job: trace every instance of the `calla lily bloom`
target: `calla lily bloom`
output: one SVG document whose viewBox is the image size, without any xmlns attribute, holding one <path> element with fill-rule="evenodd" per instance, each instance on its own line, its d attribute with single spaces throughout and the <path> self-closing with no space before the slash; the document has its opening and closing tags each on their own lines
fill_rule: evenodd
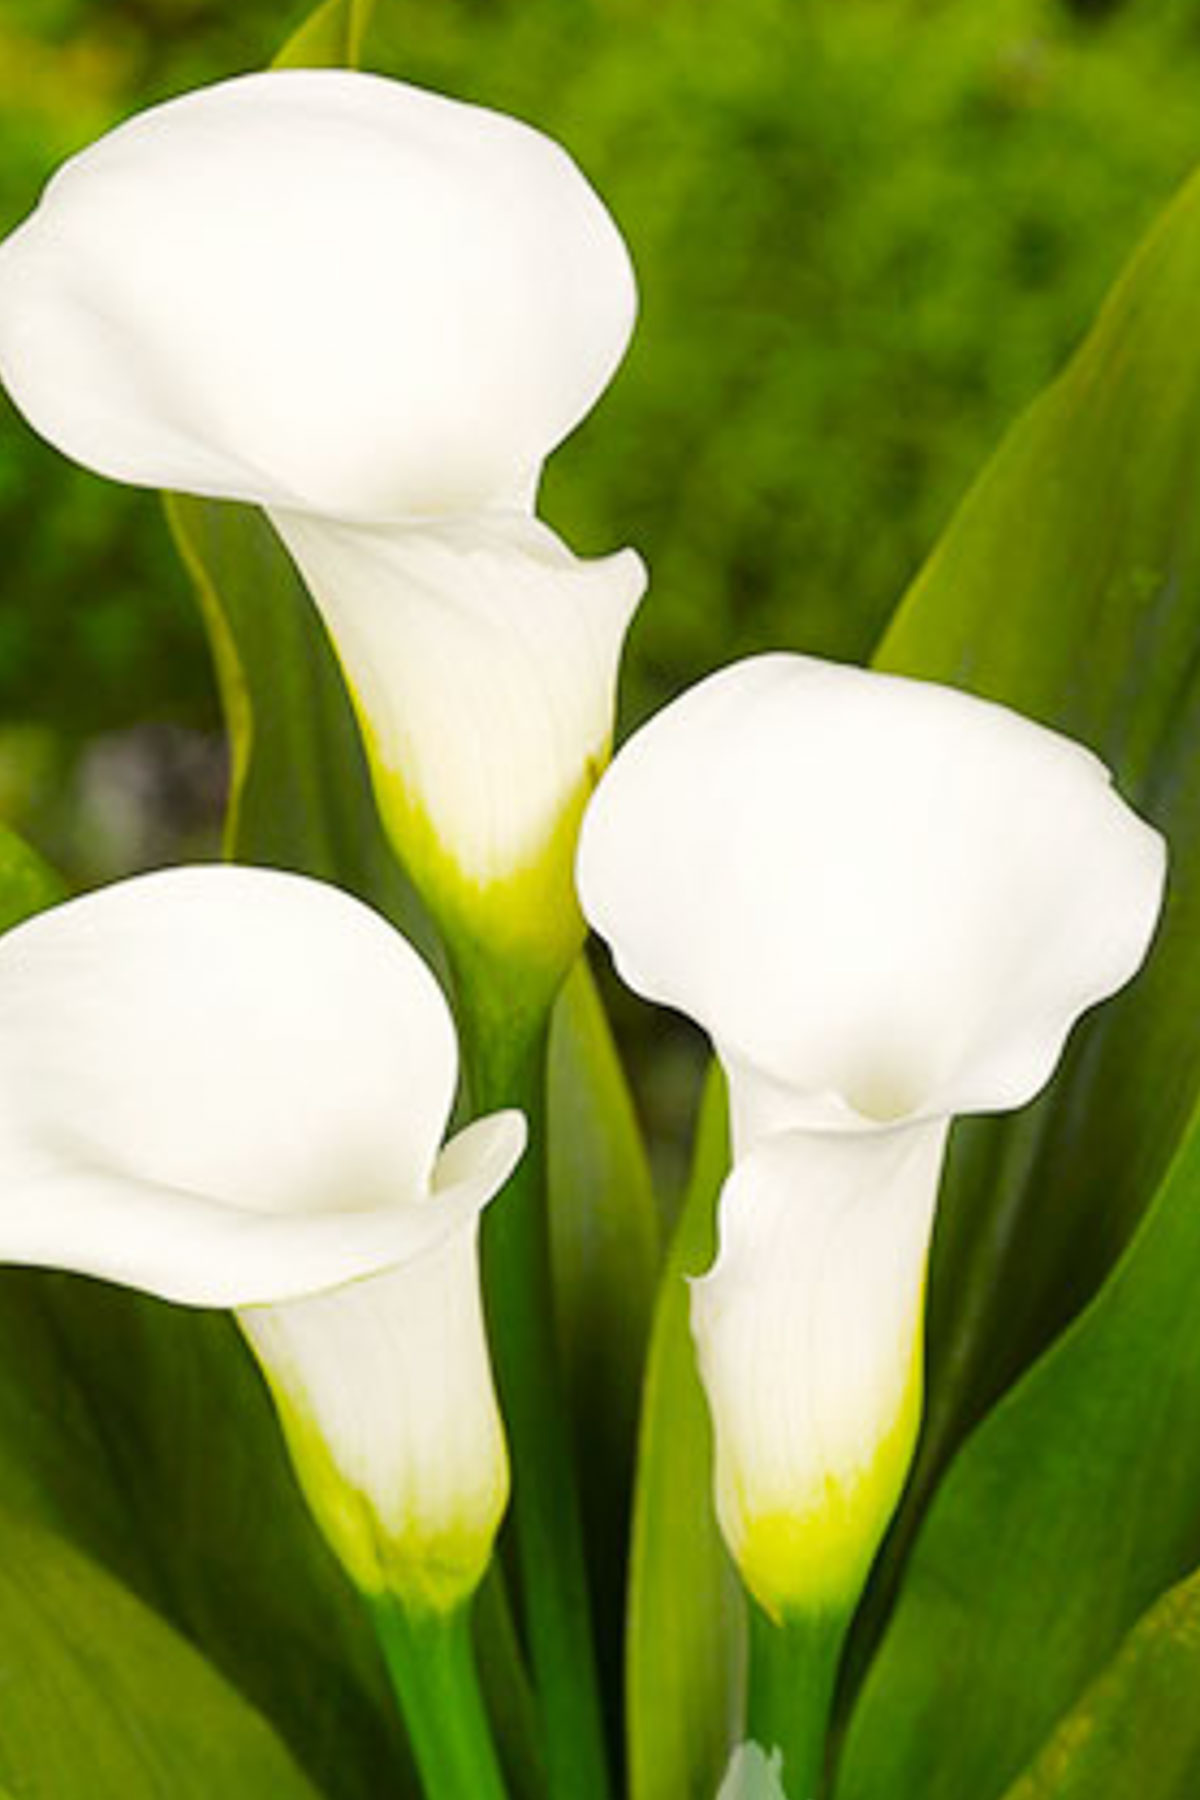
<svg viewBox="0 0 1200 1800">
<path fill-rule="evenodd" d="M 1088 750 L 999 706 L 934 685 L 781 654 L 748 659 L 700 683 L 636 734 L 604 777 L 583 823 L 577 872 L 585 914 L 611 944 L 622 976 L 641 994 L 689 1013 L 709 1033 L 729 1078 L 735 1159 L 719 1207 L 720 1249 L 713 1268 L 693 1286 L 692 1325 L 715 1428 L 717 1507 L 724 1534 L 748 1586 L 769 1614 L 844 1608 L 855 1597 L 906 1475 L 920 1415 L 922 1299 L 931 1226 L 949 1121 L 955 1114 L 1020 1107 L 1048 1081 L 1076 1017 L 1129 980 L 1143 959 L 1162 899 L 1164 842 L 1114 793 L 1107 770 Z"/>
<path fill-rule="evenodd" d="M 524 1145 L 524 1120 L 512 1111 L 480 1120 L 441 1147 L 457 1081 L 457 1049 L 447 1004 L 422 960 L 383 919 L 345 893 L 298 876 L 218 865 L 142 876 L 47 911 L 0 937 L 0 1260 L 96 1275 L 185 1305 L 232 1307 L 271 1384 L 299 1477 L 318 1521 L 363 1591 L 397 1593 L 408 1605 L 451 1608 L 471 1592 L 485 1568 L 507 1496 L 507 1461 L 484 1335 L 476 1251 L 480 1210 L 504 1183 Z"/>
<path fill-rule="evenodd" d="M 449 933 L 562 966 L 582 934 L 569 874 L 578 815 L 608 748 L 620 645 L 646 578 L 633 552 L 582 564 L 531 514 L 543 460 L 593 406 L 618 365 L 632 328 L 636 292 L 627 252 L 607 211 L 564 150 L 518 121 L 373 75 L 315 69 L 250 75 L 190 94 L 133 118 L 68 163 L 50 183 L 37 210 L 0 248 L 0 375 L 33 427 L 83 465 L 123 481 L 257 503 L 266 508 L 309 583 L 342 662 L 359 715 L 384 816 L 416 878 Z"/>
</svg>

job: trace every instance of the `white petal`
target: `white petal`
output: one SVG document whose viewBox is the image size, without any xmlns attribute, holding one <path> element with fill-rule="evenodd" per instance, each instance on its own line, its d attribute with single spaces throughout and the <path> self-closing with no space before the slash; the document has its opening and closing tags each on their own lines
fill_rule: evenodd
<svg viewBox="0 0 1200 1800">
<path fill-rule="evenodd" d="M 692 1327 L 715 1430 L 717 1510 L 723 1533 L 748 1587 L 773 1617 L 795 1608 L 842 1607 L 854 1599 L 900 1491 L 915 1441 L 921 1403 L 923 1283 L 947 1127 L 938 1122 L 863 1133 L 788 1132 L 762 1141 L 734 1167 L 719 1201 L 720 1249 L 712 1270 L 692 1286 Z"/>
<path fill-rule="evenodd" d="M 0 938 L 0 1258 L 99 1274 L 184 1303 L 223 1305 L 276 1300 L 334 1285 L 417 1254 L 479 1208 L 479 1171 L 499 1181 L 520 1149 L 524 1124 L 509 1114 L 474 1139 L 475 1155 L 458 1153 L 457 1189 L 446 1182 L 438 1152 L 455 1090 L 457 1054 L 448 1008 L 434 979 L 405 941 L 373 911 L 332 887 L 271 871 L 209 866 L 143 876 L 46 912 Z"/>
<path fill-rule="evenodd" d="M 444 1611 L 473 1590 L 485 1569 L 508 1493 L 507 1455 L 492 1383 L 482 1315 L 476 1248 L 477 1220 L 474 1216 L 429 1253 L 399 1268 L 331 1292 L 279 1306 L 243 1309 L 238 1318 L 272 1385 L 295 1464 L 313 1510 L 360 1589 L 401 1592 L 409 1604 L 424 1603 Z"/>
<path fill-rule="evenodd" d="M 432 835 L 437 851 L 469 882 L 484 888 L 543 858 L 571 808 L 578 808 L 608 750 L 621 643 L 645 585 L 645 569 L 633 551 L 582 562 L 544 525 L 516 515 L 481 516 L 438 528 L 368 529 L 277 511 L 271 515 L 322 610 L 359 712 L 384 816 L 411 862 L 414 836 Z M 570 889 L 570 843 L 563 883 Z"/>
<path fill-rule="evenodd" d="M 288 71 L 246 76 L 180 97 L 130 120 L 62 168 L 31 217 L 0 249 L 0 371 L 17 404 L 43 436 L 85 465 L 122 480 L 369 519 L 456 511 L 528 493 L 547 454 L 589 410 L 615 371 L 631 330 L 636 298 L 628 256 L 610 216 L 564 150 L 521 122 L 379 77 L 342 71 Z"/>
<path fill-rule="evenodd" d="M 753 1102 L 759 1130 L 794 1125 L 839 1126 L 1021 1105 L 1047 1080 L 1077 1014 L 1127 981 L 1142 961 L 1161 901 L 1164 843 L 1113 792 L 1106 769 L 1084 748 L 1007 710 L 944 687 L 786 655 L 769 655 L 719 671 L 652 720 L 619 754 L 587 810 L 577 870 L 584 912 L 612 945 L 622 974 L 637 991 L 686 1011 L 707 1029 L 735 1077 L 749 1069 L 766 1083 Z"/>
</svg>

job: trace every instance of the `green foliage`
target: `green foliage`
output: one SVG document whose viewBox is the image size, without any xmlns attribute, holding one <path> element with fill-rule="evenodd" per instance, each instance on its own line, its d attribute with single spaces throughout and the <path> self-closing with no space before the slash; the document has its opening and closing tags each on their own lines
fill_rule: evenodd
<svg viewBox="0 0 1200 1800">
<path fill-rule="evenodd" d="M 708 1078 L 697 1129 L 693 1167 L 684 1206 L 663 1272 L 644 1384 L 628 1599 L 627 1688 L 631 1800 L 710 1800 L 736 1736 L 745 1633 L 744 1600 L 724 1550 L 709 1500 L 712 1483 L 712 1437 L 707 1408 L 696 1369 L 689 1326 L 687 1276 L 704 1272 L 716 1250 L 715 1207 L 729 1162 L 725 1085 L 715 1067 Z"/>
<path fill-rule="evenodd" d="M 1184 995 L 1196 992 L 1200 870 L 1200 693 L 1195 648 L 1200 631 L 1200 364 L 1191 350 L 1200 277 L 1200 181 L 1192 181 L 1140 249 L 1071 367 L 1004 442 L 898 613 L 878 659 L 886 668 L 948 680 L 1021 707 L 1093 745 L 1172 845 L 1168 906 L 1150 965 L 1130 994 L 1078 1031 L 1059 1082 L 1037 1106 L 1013 1121 L 974 1125 L 961 1134 L 942 1204 L 934 1263 L 929 1428 L 903 1523 L 875 1600 L 880 1607 L 939 1472 L 964 1431 L 1095 1291 L 1161 1185 L 1156 1211 L 1078 1329 L 987 1419 L 949 1472 L 905 1575 L 897 1614 L 851 1732 L 845 1800 L 999 1793 L 1149 1602 L 1200 1557 L 1200 1466 L 1188 1452 L 1200 1436 L 1192 1303 L 1198 1266 L 1195 1142 L 1188 1138 L 1200 1085 L 1200 1045 Z"/>
<path fill-rule="evenodd" d="M 94 1281 L 6 1269 L 0 1291 L 0 1504 L 37 1531 L 51 1531 L 105 1572 L 104 1592 L 80 1623 L 91 1631 L 121 1602 L 109 1596 L 118 1582 L 158 1617 L 165 1661 L 161 1697 L 148 1660 L 143 1674 L 147 1729 L 158 1703 L 170 1700 L 170 1639 L 175 1633 L 199 1649 L 210 1663 L 210 1678 L 268 1719 L 299 1765 L 331 1800 L 368 1800 L 389 1783 L 404 1794 L 404 1747 L 391 1720 L 382 1675 L 357 1602 L 309 1519 L 282 1450 L 279 1430 L 259 1376 L 229 1317 L 177 1309 Z M 98 1694 L 58 1729 L 64 1754 L 86 1759 L 109 1679 L 106 1667 L 91 1672 Z M 93 1792 L 83 1781 L 48 1791 L 67 1800 Z M 257 1799 L 271 1787 L 250 1783 L 220 1790 Z M 126 1704 L 131 1735 L 142 1717 L 131 1697 Z"/>
<path fill-rule="evenodd" d="M 252 508 L 171 495 L 166 511 L 177 546 L 192 579 L 209 639 L 226 718 L 232 765 L 225 840 L 232 859 L 288 868 L 349 887 L 387 914 L 428 957 L 436 958 L 432 930 L 387 847 L 375 812 L 364 755 L 332 650 L 305 589 L 265 517 Z"/>
<path fill-rule="evenodd" d="M 1068 373 L 1009 436 L 885 635 L 879 663 L 1005 699 L 1091 743 L 1174 846 L 1170 910 L 1152 966 L 1139 988 L 1078 1033 L 1054 1091 L 1022 1118 L 958 1131 L 934 1255 L 929 1426 L 909 1498 L 860 1622 L 843 1701 L 848 1740 L 838 1800 L 1183 1799 L 1200 1763 L 1194 1730 L 1196 1578 L 1161 1596 L 1200 1560 L 1200 1357 L 1192 1315 L 1200 1252 L 1199 1044 L 1186 998 L 1196 992 L 1200 881 L 1200 365 L 1192 349 L 1200 278 L 1200 186 L 1191 186 L 1148 242 Z M 632 715 L 712 662 L 766 642 L 861 656 L 987 441 L 1060 360 L 1134 224 L 1195 155 L 1200 39 L 1183 4 L 1084 24 L 1043 0 L 979 8 L 902 0 L 663 7 L 392 1 L 374 50 L 397 74 L 525 114 L 572 146 L 629 233 L 646 293 L 644 326 L 622 381 L 548 475 L 546 513 L 584 550 L 635 541 L 655 568 L 656 592 L 635 634 Z M 221 1793 L 360 1799 L 414 1788 L 367 1627 L 298 1501 L 264 1392 L 231 1325 L 59 1277 L 7 1275 L 0 1305 L 0 1520 L 11 1548 L 0 1569 L 0 1629 L 20 1649 L 0 1709 L 0 1778 L 22 1794 Z M 745 1615 L 710 1513 L 710 1429 L 692 1358 L 684 1277 L 709 1261 L 726 1142 L 715 1083 L 703 1113 L 692 1183 L 654 1305 L 640 1427 L 626 1643 L 632 1800 L 710 1800 L 738 1727 Z M 436 959 L 434 937 L 382 838 L 348 701 L 317 617 L 264 520 L 243 509 L 172 499 L 170 523 L 199 595 L 233 747 L 230 852 L 339 880 L 387 912 Z M 14 604 L 0 609 L 0 711 L 57 717 L 72 733 L 156 707 L 204 717 L 199 644 L 146 503 L 67 472 L 7 419 L 0 434 L 0 515 Z M 613 1698 L 636 1394 L 657 1273 L 655 1214 L 636 1124 L 595 991 L 582 967 L 563 994 L 552 1036 L 550 1154 L 556 1284 Z M 0 85 L 18 41 L 28 74 L 9 171 L 14 186 L 154 86 L 128 20 L 107 60 L 38 62 L 33 39 L 0 28 Z M 486 1687 L 511 1727 L 508 1760 L 529 1768 L 524 1685 L 498 1579 L 488 1595 Z M 0 927 L 56 897 L 56 878 L 8 834 L 0 835 Z M 330 5 L 304 27 L 307 55 L 344 56 L 361 15 Z M 59 31 L 86 18 L 66 0 L 33 13 Z"/>
<path fill-rule="evenodd" d="M 624 1610 L 624 1568 L 643 1365 L 659 1268 L 658 1220 L 642 1137 L 604 1010 L 582 958 L 563 988 L 551 1022 L 547 1088 L 547 1181 L 558 1332 L 571 1406 L 597 1628 L 611 1691 L 619 1694 Z"/>
<path fill-rule="evenodd" d="M 1200 1684 L 1200 1576 L 1193 1575 L 1163 1596 L 1138 1624 L 1102 1676 L 1063 1721 L 1028 1773 L 1015 1784 L 1004 1800 L 1100 1800 L 1104 1796 L 1136 1795 L 1139 1800 L 1193 1800 L 1200 1763 L 1200 1712 L 1191 1702 Z"/>
<path fill-rule="evenodd" d="M 597 417 L 551 467 L 545 512 L 583 550 L 632 541 L 648 556 L 656 587 L 636 632 L 626 711 L 636 717 L 698 671 L 738 651 L 778 642 L 834 655 L 865 656 L 910 572 L 1001 428 L 1062 360 L 1132 236 L 1182 176 L 1200 148 L 1194 104 L 1200 45 L 1185 7 L 1128 10 L 1086 26 L 1050 0 L 1004 0 L 1003 4 L 754 0 L 719 8 L 609 0 L 593 5 L 391 1 L 372 37 L 372 59 L 413 80 L 523 113 L 573 148 L 626 229 L 639 267 L 645 310 L 628 366 Z M 0 529 L 8 546 L 5 589 L 22 603 L 0 607 L 0 714 L 64 720 L 76 732 L 145 716 L 211 717 L 199 641 L 164 539 L 148 504 L 65 469 L 9 417 L 0 436 Z M 57 158 L 137 103 L 262 61 L 295 14 L 282 4 L 234 13 L 215 4 L 117 16 L 77 4 L 20 32 L 24 0 L 0 40 L 0 100 L 13 150 L 0 177 L 0 220 L 15 220 Z M 67 39 L 48 49 L 38 31 Z"/>
<path fill-rule="evenodd" d="M 24 918 L 63 897 L 63 888 L 58 878 L 34 851 L 5 827 L 0 824 L 0 933 Z"/>
<path fill-rule="evenodd" d="M 1144 1231 L 1090 1312 L 997 1409 L 956 1460 L 936 1500 L 906 1576 L 896 1619 L 872 1673 L 851 1737 L 839 1800 L 886 1800 L 917 1793 L 932 1800 L 998 1796 L 1099 1672 L 1143 1610 L 1200 1559 L 1200 1346 L 1195 1329 L 1195 1274 L 1200 1265 L 1200 1128 L 1191 1130 Z M 1200 1750 L 1193 1744 L 1193 1776 L 1200 1767 Z"/>
<path fill-rule="evenodd" d="M 323 0 L 321 4 L 303 21 L 274 58 L 273 67 L 280 67 L 358 66 L 361 61 L 364 40 L 374 8 L 373 0 Z"/>
<path fill-rule="evenodd" d="M 74 469 L 35 438 L 0 392 L 0 536 L 6 549 L 0 587 L 0 719 L 49 723 L 73 744 L 95 730 L 150 717 L 210 722 L 214 712 L 203 650 L 176 561 L 152 499 Z M 0 233 L 6 233 L 29 211 L 42 185 L 61 161 L 141 104 L 268 60 L 281 30 L 281 0 L 245 0 L 235 9 L 218 0 L 141 0 L 138 6 L 82 0 L 16 0 L 0 15 L 0 103 L 5 151 L 0 167 Z"/>
<path fill-rule="evenodd" d="M 897 614 L 877 661 L 889 669 L 950 681 L 1013 705 L 1083 740 L 1110 763 L 1122 791 L 1165 833 L 1172 852 L 1167 907 L 1149 967 L 1133 990 L 1075 1035 L 1061 1089 L 1015 1120 L 975 1126 L 960 1135 L 939 1227 L 933 1320 L 936 1436 L 951 1442 L 1094 1290 L 1147 1205 L 1188 1120 L 1200 1081 L 1200 1043 L 1179 997 L 1195 987 L 1200 844 L 1196 754 L 1200 714 L 1195 645 L 1200 627 L 1200 365 L 1188 355 L 1200 276 L 1200 183 L 1191 182 L 1135 257 L 1072 366 L 1007 438 Z"/>
<path fill-rule="evenodd" d="M 131 1795 L 169 1794 L 179 1800 L 211 1800 L 212 1795 L 272 1796 L 274 1800 L 318 1800 L 318 1795 L 264 1724 L 182 1639 L 67 1543 L 21 1516 L 2 1514 L 0 1524 L 5 1550 L 0 1569 L 0 1627 L 5 1645 L 5 1702 L 0 1718 L 0 1774 L 14 1793 L 35 1800 L 86 1794 L 90 1800 L 128 1800 Z"/>
</svg>

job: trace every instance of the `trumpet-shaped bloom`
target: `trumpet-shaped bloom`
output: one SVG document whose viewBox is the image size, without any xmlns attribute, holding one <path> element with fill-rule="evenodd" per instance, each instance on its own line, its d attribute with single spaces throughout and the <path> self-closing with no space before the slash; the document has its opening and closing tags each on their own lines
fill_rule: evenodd
<svg viewBox="0 0 1200 1800">
<path fill-rule="evenodd" d="M 440 1607 L 470 1592 L 486 1564 L 507 1493 L 507 1462 L 484 1337 L 476 1254 L 479 1211 L 505 1181 L 525 1141 L 521 1115 L 506 1112 L 475 1123 L 441 1148 L 458 1074 L 450 1012 L 432 976 L 404 940 L 371 910 L 331 887 L 276 872 L 210 866 L 139 877 L 44 913 L 0 938 L 0 1259 L 97 1275 L 187 1305 L 234 1307 L 272 1385 L 302 1484 L 325 1531 L 360 1585 Z"/>
<path fill-rule="evenodd" d="M 540 961 L 559 973 L 578 949 L 580 929 L 572 871 L 579 820 L 595 775 L 608 759 L 621 643 L 646 581 L 640 559 L 630 551 L 591 561 L 578 560 L 545 525 L 530 517 L 494 514 L 411 530 L 346 527 L 300 514 L 275 512 L 272 517 L 326 618 L 355 701 L 384 823 L 418 874 L 429 904 L 452 939 L 483 938 L 522 965 Z"/>
<path fill-rule="evenodd" d="M 115 479 L 262 504 L 310 582 L 356 701 L 384 817 L 433 908 L 463 936 L 511 948 L 541 913 L 557 968 L 582 934 L 569 876 L 577 818 L 608 747 L 617 659 L 645 574 L 633 554 L 582 564 L 531 517 L 542 461 L 590 409 L 619 364 L 633 323 L 636 293 L 627 252 L 605 208 L 563 149 L 521 122 L 378 77 L 341 71 L 276 71 L 208 87 L 133 118 L 63 167 L 30 218 L 0 247 L 0 374 L 30 423 L 72 458 Z"/>
<path fill-rule="evenodd" d="M 693 1330 L 715 1424 L 717 1503 L 723 1529 L 748 1584 L 770 1612 L 833 1603 L 856 1592 L 904 1478 L 920 1413 L 922 1285 L 947 1123 L 953 1114 L 1021 1106 L 1048 1080 L 1078 1014 L 1128 981 L 1143 959 L 1162 897 L 1163 841 L 1118 798 L 1103 765 L 1084 748 L 1005 709 L 944 688 L 784 654 L 738 663 L 698 685 L 636 735 L 604 778 L 583 823 L 577 872 L 584 909 L 635 990 L 692 1015 L 709 1034 L 729 1076 L 735 1162 L 720 1203 L 720 1253 L 693 1291 Z"/>
</svg>

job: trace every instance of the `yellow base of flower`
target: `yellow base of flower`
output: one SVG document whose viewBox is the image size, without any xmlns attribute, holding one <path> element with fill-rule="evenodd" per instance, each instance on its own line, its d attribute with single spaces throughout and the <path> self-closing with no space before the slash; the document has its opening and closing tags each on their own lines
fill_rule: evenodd
<svg viewBox="0 0 1200 1800">
<path fill-rule="evenodd" d="M 501 1460 L 491 1467 L 486 1492 L 463 1494 L 456 1515 L 384 1520 L 380 1505 L 348 1479 L 335 1460 L 318 1427 L 303 1413 L 264 1363 L 263 1369 L 273 1396 L 296 1476 L 314 1520 L 358 1590 L 373 1601 L 392 1596 L 413 1616 L 448 1615 L 462 1607 L 476 1591 L 487 1568 L 508 1496 L 507 1463 Z"/>
<path fill-rule="evenodd" d="M 533 1014 L 543 1014 L 583 945 L 587 929 L 574 890 L 574 859 L 581 817 L 605 763 L 607 753 L 588 764 L 575 792 L 563 806 L 551 833 L 534 854 L 487 879 L 463 867 L 396 770 L 387 769 L 360 713 L 380 816 L 391 842 L 435 923 L 459 978 L 471 980 L 479 969 L 506 982 L 505 1012 L 517 1001 Z"/>
<path fill-rule="evenodd" d="M 828 1477 L 823 1490 L 802 1509 L 756 1512 L 747 1504 L 739 1541 L 731 1547 L 743 1582 L 765 1613 L 778 1624 L 788 1617 L 818 1613 L 841 1614 L 855 1604 L 900 1496 L 915 1447 L 923 1401 L 923 1352 L 918 1338 L 901 1406 L 892 1425 L 852 1481 Z"/>
</svg>

